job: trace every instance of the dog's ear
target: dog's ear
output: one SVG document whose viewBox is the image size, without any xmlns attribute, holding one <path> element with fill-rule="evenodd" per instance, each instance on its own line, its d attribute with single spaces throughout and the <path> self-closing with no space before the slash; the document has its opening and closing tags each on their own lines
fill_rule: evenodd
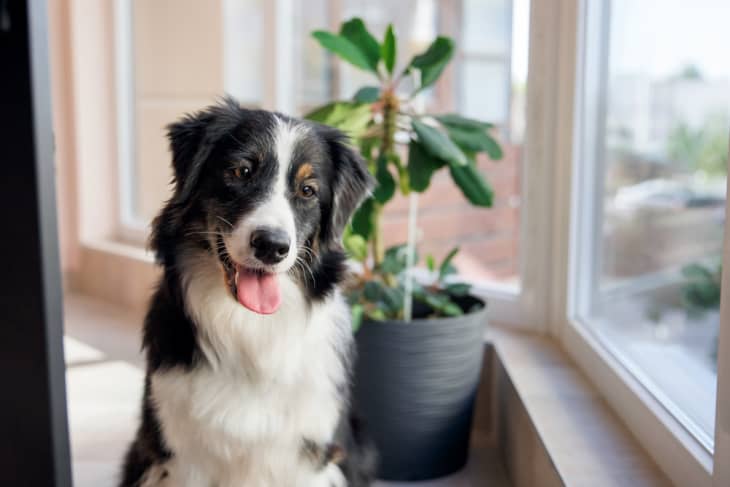
<svg viewBox="0 0 730 487">
<path fill-rule="evenodd" d="M 174 174 L 175 190 L 174 199 L 180 202 L 186 201 L 196 185 L 203 167 L 210 156 L 216 142 L 224 135 L 232 130 L 238 124 L 241 111 L 239 104 L 232 98 L 226 96 L 219 103 L 192 114 L 188 114 L 179 120 L 167 126 L 167 134 L 170 144 Z"/>
<path fill-rule="evenodd" d="M 333 163 L 332 196 L 330 211 L 325 213 L 325 223 L 321 233 L 322 242 L 328 247 L 339 246 L 344 229 L 352 215 L 366 197 L 370 195 L 375 183 L 374 179 L 370 174 L 362 157 L 348 144 L 349 140 L 344 134 L 337 130 L 327 127 L 323 127 L 320 132 L 327 143 L 330 157 Z"/>
</svg>

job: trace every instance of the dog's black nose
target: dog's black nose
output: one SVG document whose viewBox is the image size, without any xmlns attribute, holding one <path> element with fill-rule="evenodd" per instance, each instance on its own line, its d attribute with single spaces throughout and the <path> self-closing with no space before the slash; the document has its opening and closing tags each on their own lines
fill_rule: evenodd
<svg viewBox="0 0 730 487">
<path fill-rule="evenodd" d="M 273 265 L 282 261 L 288 254 L 290 247 L 290 240 L 288 234 L 284 231 L 280 229 L 268 228 L 262 228 L 254 231 L 251 236 L 250 244 L 254 251 L 255 257 L 265 264 Z"/>
</svg>

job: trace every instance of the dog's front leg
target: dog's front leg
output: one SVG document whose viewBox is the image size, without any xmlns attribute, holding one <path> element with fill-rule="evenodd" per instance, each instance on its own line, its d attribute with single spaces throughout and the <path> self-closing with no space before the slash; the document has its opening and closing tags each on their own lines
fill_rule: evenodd
<svg viewBox="0 0 730 487">
<path fill-rule="evenodd" d="M 315 471 L 315 475 L 310 487 L 347 487 L 347 481 L 338 465 L 345 459 L 346 453 L 342 447 L 333 443 L 320 444 L 311 440 L 305 439 L 303 443 L 302 452 L 302 456 L 305 460 Z"/>
</svg>

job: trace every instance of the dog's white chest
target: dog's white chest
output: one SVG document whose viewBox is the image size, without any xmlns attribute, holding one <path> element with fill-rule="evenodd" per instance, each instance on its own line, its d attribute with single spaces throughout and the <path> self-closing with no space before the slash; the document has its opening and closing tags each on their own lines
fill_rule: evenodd
<svg viewBox="0 0 730 487">
<path fill-rule="evenodd" d="M 171 467 L 171 475 L 184 485 L 228 484 L 255 485 L 314 485 L 322 477 L 301 453 L 303 438 L 323 443 L 331 442 L 344 404 L 339 392 L 346 379 L 346 371 L 341 359 L 344 347 L 348 347 L 350 339 L 345 305 L 339 296 L 312 307 L 306 306 L 298 290 L 287 288 L 287 302 L 276 315 L 264 316 L 252 314 L 227 297 L 215 304 L 215 296 L 191 296 L 196 290 L 192 284 L 188 290 L 188 301 L 198 307 L 189 310 L 200 325 L 201 349 L 210 362 L 187 371 L 177 368 L 155 372 L 151 376 L 152 393 L 161 423 L 163 435 L 175 457 Z"/>
</svg>

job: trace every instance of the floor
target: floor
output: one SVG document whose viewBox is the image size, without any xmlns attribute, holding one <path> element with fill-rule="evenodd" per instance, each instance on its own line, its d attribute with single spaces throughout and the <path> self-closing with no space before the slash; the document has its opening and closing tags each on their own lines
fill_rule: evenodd
<svg viewBox="0 0 730 487">
<path fill-rule="evenodd" d="M 76 487 L 110 487 L 115 485 L 120 462 L 126 445 L 133 435 L 137 419 L 143 379 L 143 361 L 139 349 L 139 325 L 141 317 L 133 312 L 84 297 L 68 296 L 65 302 L 65 312 L 68 409 L 72 449 L 74 483 Z M 491 451 L 474 451 L 466 468 L 457 474 L 429 482 L 407 483 L 378 482 L 376 487 L 500 487 L 508 485 L 503 468 Z"/>
</svg>

